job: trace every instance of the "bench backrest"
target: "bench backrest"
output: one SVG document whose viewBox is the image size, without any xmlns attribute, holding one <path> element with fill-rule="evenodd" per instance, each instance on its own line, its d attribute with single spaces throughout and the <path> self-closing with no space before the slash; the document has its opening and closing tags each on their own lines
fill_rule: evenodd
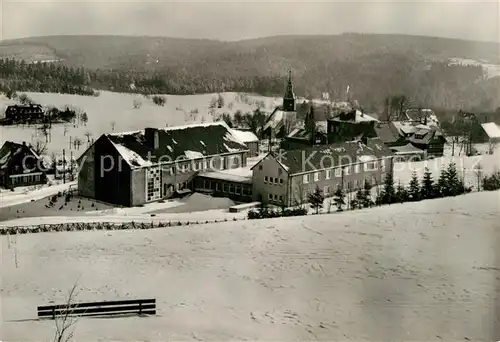
<svg viewBox="0 0 500 342">
<path fill-rule="evenodd" d="M 140 299 L 138 300 L 128 300 L 114 301 L 98 302 L 76 303 L 46 306 L 37 306 L 38 317 L 52 317 L 64 315 L 79 316 L 111 315 L 114 314 L 127 314 L 131 313 L 146 314 L 152 315 L 156 314 L 156 299 Z"/>
</svg>

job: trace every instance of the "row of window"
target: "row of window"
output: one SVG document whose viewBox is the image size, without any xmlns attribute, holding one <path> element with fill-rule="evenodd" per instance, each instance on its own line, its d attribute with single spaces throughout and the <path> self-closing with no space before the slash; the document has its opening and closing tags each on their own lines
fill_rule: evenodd
<svg viewBox="0 0 500 342">
<path fill-rule="evenodd" d="M 23 184 L 27 184 L 31 183 L 38 182 L 41 180 L 42 175 L 25 175 L 21 176 L 11 176 L 11 179 L 12 185 Z"/>
<path fill-rule="evenodd" d="M 357 190 L 364 187 L 365 182 L 369 182 L 372 186 L 379 183 L 377 177 L 373 176 L 371 178 L 367 177 L 363 180 L 346 181 L 344 184 L 344 190 Z M 338 188 L 339 184 L 334 185 L 330 185 L 324 186 L 323 191 L 323 195 L 326 197 L 333 196 Z M 303 197 L 307 201 L 308 196 L 311 192 L 311 190 L 304 190 Z M 383 174 L 380 179 L 383 180 L 385 176 Z"/>
<path fill-rule="evenodd" d="M 272 177 L 265 176 L 264 179 L 264 183 L 267 184 L 282 185 L 284 182 L 282 178 Z"/>
<path fill-rule="evenodd" d="M 283 197 L 282 195 L 272 194 L 268 194 L 268 197 L 269 201 L 275 202 L 279 202 L 279 203 L 283 202 Z"/>
<path fill-rule="evenodd" d="M 202 180 L 198 180 L 196 185 L 204 189 L 209 189 L 224 193 L 239 195 L 250 197 L 252 196 L 252 185 L 244 185 L 229 183 L 224 183 L 220 181 Z"/>
<path fill-rule="evenodd" d="M 378 169 L 378 164 L 377 160 L 372 162 L 369 162 L 361 164 L 354 165 L 354 173 L 360 173 L 362 165 L 364 171 L 374 171 Z M 338 178 L 342 177 L 342 170 L 345 177 L 346 176 L 350 175 L 351 167 L 347 165 L 346 167 L 333 169 L 334 173 L 334 177 Z M 312 174 L 314 183 L 320 181 L 320 175 L 323 171 L 317 171 Z M 323 179 L 328 180 L 332 178 L 332 169 L 328 169 L 324 171 L 325 175 Z M 306 184 L 311 181 L 311 174 L 304 174 L 303 177 L 303 183 Z M 382 160 L 380 164 L 383 170 L 384 166 L 384 161 Z"/>
<path fill-rule="evenodd" d="M 236 168 L 244 166 L 242 162 L 242 158 L 239 156 L 230 156 L 226 158 L 221 157 L 221 159 L 216 163 L 216 159 L 208 160 L 203 160 L 193 161 L 190 163 L 185 163 L 178 166 L 179 173 L 183 173 L 199 171 L 221 170 L 230 169 Z M 174 166 L 168 166 L 163 168 L 163 172 L 169 173 L 170 175 L 174 174 Z"/>
</svg>

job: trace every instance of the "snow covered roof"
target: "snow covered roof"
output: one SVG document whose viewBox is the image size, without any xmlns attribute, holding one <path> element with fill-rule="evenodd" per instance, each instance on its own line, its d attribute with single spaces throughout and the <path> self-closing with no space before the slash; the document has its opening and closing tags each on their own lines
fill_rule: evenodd
<svg viewBox="0 0 500 342">
<path fill-rule="evenodd" d="M 285 116 L 285 112 L 280 108 L 278 107 L 271 114 L 263 128 L 264 132 L 265 131 L 269 129 L 276 130 L 279 126 L 283 124 L 283 120 Z"/>
<path fill-rule="evenodd" d="M 251 168 L 247 167 L 243 167 L 239 168 L 231 169 L 227 170 L 215 171 L 201 173 L 200 176 L 210 178 L 236 182 L 241 183 L 245 183 L 250 184 L 252 181 L 252 173 Z"/>
<path fill-rule="evenodd" d="M 396 155 L 403 154 L 419 154 L 424 153 L 424 151 L 414 146 L 410 143 L 407 144 L 402 146 L 397 146 L 391 147 L 391 149 Z"/>
<path fill-rule="evenodd" d="M 346 112 L 341 113 L 333 118 L 333 120 L 338 121 L 360 122 L 379 122 L 379 120 L 369 115 L 364 113 L 359 110 L 354 110 L 356 111 L 352 111 L 345 113 Z"/>
<path fill-rule="evenodd" d="M 248 148 L 242 140 L 222 121 L 220 122 L 175 126 L 163 128 L 147 128 L 144 130 L 129 132 L 108 134 L 106 136 L 127 163 L 132 167 L 143 167 L 150 166 L 159 162 L 166 162 L 178 160 L 187 160 L 200 159 L 204 157 L 248 150 Z M 157 148 L 154 147 L 155 139 L 158 144 Z"/>
<path fill-rule="evenodd" d="M 500 129 L 497 124 L 493 122 L 491 122 L 487 123 L 481 124 L 482 127 L 485 132 L 490 139 L 500 139 Z"/>
<path fill-rule="evenodd" d="M 246 143 L 251 142 L 258 142 L 259 140 L 257 136 L 253 133 L 249 131 L 244 131 L 240 130 L 232 129 L 233 134 L 237 137 L 242 141 Z"/>
<path fill-rule="evenodd" d="M 352 141 L 328 145 L 318 145 L 307 149 L 287 151 L 279 154 L 275 153 L 270 153 L 274 158 L 283 165 L 290 175 L 311 172 L 318 170 L 352 164 L 356 163 L 360 160 L 370 160 L 393 156 L 393 154 L 379 138 L 368 139 L 366 145 L 359 141 Z"/>
</svg>

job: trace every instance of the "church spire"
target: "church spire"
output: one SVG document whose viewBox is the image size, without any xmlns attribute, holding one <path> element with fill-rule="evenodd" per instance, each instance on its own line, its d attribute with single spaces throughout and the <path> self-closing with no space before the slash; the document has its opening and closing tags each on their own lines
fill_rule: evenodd
<svg viewBox="0 0 500 342">
<path fill-rule="evenodd" d="M 295 111 L 295 96 L 293 90 L 292 78 L 291 74 L 291 70 L 289 70 L 288 75 L 288 80 L 285 92 L 283 99 L 283 110 L 292 112 Z"/>
</svg>

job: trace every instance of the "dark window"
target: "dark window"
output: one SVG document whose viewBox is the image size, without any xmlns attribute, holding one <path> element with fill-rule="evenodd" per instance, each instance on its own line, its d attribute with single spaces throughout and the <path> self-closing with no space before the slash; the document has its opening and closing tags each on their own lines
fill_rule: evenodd
<svg viewBox="0 0 500 342">
<path fill-rule="evenodd" d="M 263 169 L 263 167 L 261 163 L 259 166 L 259 171 L 262 171 Z"/>
<path fill-rule="evenodd" d="M 224 190 L 222 191 L 227 193 L 228 191 L 229 193 L 229 185 L 228 184 L 224 184 L 223 187 Z"/>
<path fill-rule="evenodd" d="M 229 193 L 234 193 L 235 189 L 234 183 L 233 185 L 232 183 L 229 187 Z"/>
<path fill-rule="evenodd" d="M 220 191 L 221 189 L 221 185 L 218 181 L 216 184 L 216 191 Z"/>
<path fill-rule="evenodd" d="M 235 190 L 235 194 L 241 194 L 241 186 L 237 185 L 236 184 Z"/>
</svg>

